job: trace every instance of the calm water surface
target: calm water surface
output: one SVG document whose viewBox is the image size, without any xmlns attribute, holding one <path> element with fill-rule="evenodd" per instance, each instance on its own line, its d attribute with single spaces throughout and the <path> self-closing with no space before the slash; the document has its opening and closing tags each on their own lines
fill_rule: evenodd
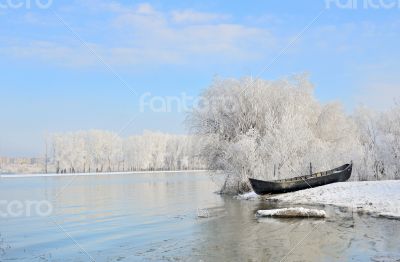
<svg viewBox="0 0 400 262">
<path fill-rule="evenodd" d="M 172 173 L 62 177 L 0 178 L 0 193 L 2 217 L 0 217 L 0 261 L 88 261 L 92 258 L 96 261 L 371 261 L 397 261 L 400 257 L 400 221 L 374 218 L 351 213 L 346 210 L 324 207 L 330 217 L 324 220 L 304 219 L 256 219 L 254 213 L 259 209 L 275 208 L 276 204 L 259 201 L 242 201 L 214 194 L 218 187 L 209 179 L 208 173 Z M 33 212 L 28 216 L 12 217 L 6 213 L 7 203 L 16 200 L 26 206 L 26 201 L 47 200 L 52 203 L 52 211 L 50 216 L 43 217 Z M 208 209 L 209 218 L 198 218 L 198 209 Z"/>
</svg>

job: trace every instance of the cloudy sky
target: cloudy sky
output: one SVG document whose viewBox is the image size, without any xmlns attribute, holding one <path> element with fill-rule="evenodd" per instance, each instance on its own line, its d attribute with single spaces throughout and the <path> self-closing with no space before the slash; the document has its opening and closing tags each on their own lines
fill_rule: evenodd
<svg viewBox="0 0 400 262">
<path fill-rule="evenodd" d="M 43 151 L 43 138 L 49 133 L 93 129 L 103 129 L 118 132 L 123 136 L 141 133 L 144 129 L 175 133 L 185 133 L 183 109 L 216 77 L 260 76 L 269 80 L 298 73 L 308 73 L 316 88 L 316 95 L 322 102 L 341 101 L 349 112 L 358 104 L 363 103 L 378 109 L 386 109 L 400 93 L 399 79 L 400 41 L 400 7 L 397 1 L 383 1 L 386 5 L 379 5 L 380 1 L 371 1 L 371 6 L 362 6 L 363 1 L 328 0 L 298 1 L 287 0 L 273 1 L 116 1 L 94 0 L 67 1 L 33 0 L 0 0 L 0 61 L 1 79 L 0 86 L 1 104 L 0 155 L 21 156 L 41 155 Z M 179 105 L 174 104 L 168 112 L 151 111 L 146 105 L 152 104 L 160 106 L 161 97 L 173 103 L 180 101 Z"/>
</svg>

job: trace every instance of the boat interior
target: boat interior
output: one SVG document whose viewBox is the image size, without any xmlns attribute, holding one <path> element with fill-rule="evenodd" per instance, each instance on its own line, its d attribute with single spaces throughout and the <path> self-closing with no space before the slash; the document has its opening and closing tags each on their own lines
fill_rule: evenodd
<svg viewBox="0 0 400 262">
<path fill-rule="evenodd" d="M 350 164 L 347 164 L 340 167 L 330 170 L 322 172 L 315 173 L 308 175 L 300 176 L 291 178 L 276 180 L 270 182 L 289 182 L 300 181 L 304 180 L 309 179 L 326 176 L 331 174 L 333 173 L 340 172 L 346 169 Z"/>
</svg>

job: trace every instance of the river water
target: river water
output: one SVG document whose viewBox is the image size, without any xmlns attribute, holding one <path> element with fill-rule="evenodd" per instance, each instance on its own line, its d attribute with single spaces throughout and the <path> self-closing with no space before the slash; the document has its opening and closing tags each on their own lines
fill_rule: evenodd
<svg viewBox="0 0 400 262">
<path fill-rule="evenodd" d="M 86 176 L 0 178 L 0 261 L 372 261 L 397 261 L 400 257 L 400 221 L 371 217 L 331 207 L 323 207 L 328 213 L 329 217 L 325 219 L 256 219 L 254 215 L 258 209 L 274 208 L 280 206 L 266 201 L 245 201 L 215 194 L 217 187 L 206 172 L 190 173 L 185 172 Z"/>
</svg>

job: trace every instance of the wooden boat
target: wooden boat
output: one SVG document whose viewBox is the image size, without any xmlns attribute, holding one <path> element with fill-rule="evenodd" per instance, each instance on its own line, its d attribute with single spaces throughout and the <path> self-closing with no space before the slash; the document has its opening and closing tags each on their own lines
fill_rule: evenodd
<svg viewBox="0 0 400 262">
<path fill-rule="evenodd" d="M 312 173 L 312 169 L 310 164 L 310 175 L 301 176 L 287 179 L 276 180 L 272 181 L 266 181 L 249 178 L 252 187 L 255 192 L 260 195 L 271 194 L 283 193 L 295 191 L 310 188 L 316 187 L 332 183 L 338 182 L 342 182 L 346 181 L 350 178 L 352 171 L 352 161 L 350 164 L 346 164 L 337 168 L 324 172 Z"/>
</svg>

